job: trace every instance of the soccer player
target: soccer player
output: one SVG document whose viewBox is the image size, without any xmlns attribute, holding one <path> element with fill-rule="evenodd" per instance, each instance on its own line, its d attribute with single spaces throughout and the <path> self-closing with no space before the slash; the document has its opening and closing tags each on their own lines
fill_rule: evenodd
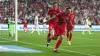
<svg viewBox="0 0 100 56">
<path fill-rule="evenodd" d="M 29 32 L 27 25 L 27 21 L 28 20 L 24 19 L 24 27 L 23 25 L 24 32 L 28 31 Z"/>
<path fill-rule="evenodd" d="M 15 24 L 14 18 L 10 17 L 12 18 L 8 19 L 9 27 L 9 32 L 12 37 L 15 35 L 14 22 Z"/>
<path fill-rule="evenodd" d="M 67 22 L 67 40 L 69 45 L 71 45 L 72 34 L 74 27 L 75 23 L 75 19 L 76 13 L 75 13 L 73 8 L 71 8 L 70 10 L 69 8 L 70 15 L 69 13 L 69 18 Z"/>
<path fill-rule="evenodd" d="M 38 18 L 39 20 L 38 16 L 39 18 L 39 14 L 36 14 L 34 22 L 34 26 L 32 28 L 31 36 L 32 34 L 36 29 L 38 31 L 38 35 L 40 35 L 39 26 Z"/>
<path fill-rule="evenodd" d="M 49 42 L 52 40 L 49 39 L 51 35 L 55 35 L 53 34 L 55 33 L 52 34 L 53 31 L 54 33 L 55 24 L 56 25 L 58 20 L 56 16 L 55 19 L 51 19 L 49 22 L 49 32 L 47 38 L 47 45 L 46 45 L 48 48 Z M 54 2 L 52 8 L 51 7 L 48 11 L 48 16 L 51 18 L 59 13 L 60 13 L 59 7 L 58 9 L 57 6 L 58 8 L 58 3 L 56 2 Z"/>
<path fill-rule="evenodd" d="M 10 20 L 9 22 L 10 18 L 9 19 L 7 15 L 8 25 L 8 30 L 9 28 Z M 9 31 L 9 36 L 11 36 L 10 33 Z"/>
<path fill-rule="evenodd" d="M 44 32 L 45 34 L 46 25 L 47 24 L 43 24 Z M 43 22 L 46 22 L 47 21 L 45 16 L 43 19 Z"/>
<path fill-rule="evenodd" d="M 91 27 L 91 23 L 89 19 L 89 15 L 84 24 L 85 24 L 84 28 L 85 27 L 82 33 L 83 34 L 85 34 L 84 31 L 88 31 L 90 35 L 91 34 L 93 33 L 90 32 L 92 25 Z"/>
<path fill-rule="evenodd" d="M 55 49 L 54 47 L 54 52 L 59 52 L 58 49 L 62 43 L 63 38 L 66 33 L 66 29 L 67 21 L 69 17 L 68 14 L 69 16 L 69 9 L 71 8 L 67 7 L 69 8 L 66 8 L 65 12 L 62 12 L 51 18 L 55 19 L 53 18 L 58 17 L 58 21 L 56 26 L 55 27 L 55 35 L 53 35 L 48 39 L 57 40 L 59 35 L 59 37 L 60 37 L 56 44 Z"/>
</svg>

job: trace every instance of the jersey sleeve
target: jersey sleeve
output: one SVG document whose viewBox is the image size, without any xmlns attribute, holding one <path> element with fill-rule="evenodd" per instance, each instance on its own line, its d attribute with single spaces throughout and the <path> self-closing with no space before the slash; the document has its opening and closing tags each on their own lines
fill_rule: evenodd
<svg viewBox="0 0 100 56">
<path fill-rule="evenodd" d="M 62 13 L 61 12 L 57 14 L 57 17 L 61 17 Z"/>
<path fill-rule="evenodd" d="M 57 13 L 60 13 L 61 12 L 60 9 L 57 9 Z"/>
</svg>

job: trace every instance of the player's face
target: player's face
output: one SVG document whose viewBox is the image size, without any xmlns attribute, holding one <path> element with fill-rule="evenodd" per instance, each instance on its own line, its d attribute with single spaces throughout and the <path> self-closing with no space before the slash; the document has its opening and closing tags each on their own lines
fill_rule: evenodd
<svg viewBox="0 0 100 56">
<path fill-rule="evenodd" d="M 65 14 L 68 14 L 70 12 L 67 10 L 65 10 Z"/>
<path fill-rule="evenodd" d="M 58 4 L 56 3 L 52 6 L 55 8 L 59 7 L 58 6 Z"/>
<path fill-rule="evenodd" d="M 70 14 L 71 13 L 71 9 L 66 9 L 65 12 L 66 14 Z"/>
<path fill-rule="evenodd" d="M 70 14 L 72 11 L 72 9 L 67 10 L 69 11 Z"/>
</svg>

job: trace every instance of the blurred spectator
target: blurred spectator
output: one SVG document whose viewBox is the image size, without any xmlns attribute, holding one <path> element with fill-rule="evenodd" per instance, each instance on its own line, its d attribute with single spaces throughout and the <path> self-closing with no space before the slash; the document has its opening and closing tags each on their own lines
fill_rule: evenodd
<svg viewBox="0 0 100 56">
<path fill-rule="evenodd" d="M 92 24 L 96 25 L 94 24 L 100 25 L 100 0 L 18 0 L 18 19 L 19 23 L 23 23 L 22 22 L 23 19 L 27 19 L 27 21 L 30 25 L 31 24 L 34 22 L 35 13 L 38 12 L 40 15 L 39 19 L 40 18 L 39 22 L 40 20 L 40 25 L 41 23 L 43 20 L 43 19 L 46 15 L 48 8 L 51 7 L 52 3 L 55 1 L 57 1 L 59 3 L 59 7 L 61 10 L 62 11 L 63 11 L 65 7 L 70 6 L 75 7 L 76 13 L 76 24 L 83 24 L 84 20 L 88 17 L 86 16 L 90 16 L 90 19 L 92 23 Z M 14 0 L 7 0 L 3 1 L 0 1 L 0 23 L 5 23 L 6 19 L 7 21 L 6 17 L 7 15 L 9 16 L 13 15 L 14 17 L 15 13 L 14 15 L 15 11 L 14 13 L 15 7 L 15 5 Z"/>
</svg>

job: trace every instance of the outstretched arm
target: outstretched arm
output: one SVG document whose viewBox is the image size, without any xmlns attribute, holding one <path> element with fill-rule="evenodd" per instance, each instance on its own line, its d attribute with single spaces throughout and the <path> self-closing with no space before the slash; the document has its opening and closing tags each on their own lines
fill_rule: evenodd
<svg viewBox="0 0 100 56">
<path fill-rule="evenodd" d="M 50 22 L 50 20 L 54 19 L 58 16 L 56 15 L 55 14 L 52 18 L 48 17 L 50 18 L 45 22 L 42 23 L 44 24 Z"/>
</svg>

